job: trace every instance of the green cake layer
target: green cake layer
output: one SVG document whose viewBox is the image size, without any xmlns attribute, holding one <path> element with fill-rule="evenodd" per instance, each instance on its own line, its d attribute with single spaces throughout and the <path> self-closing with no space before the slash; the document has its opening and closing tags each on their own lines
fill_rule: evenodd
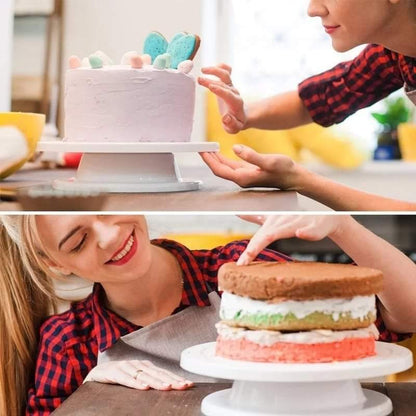
<svg viewBox="0 0 416 416">
<path fill-rule="evenodd" d="M 231 326 L 248 328 L 254 330 L 263 329 L 268 330 L 293 331 L 319 329 L 326 329 L 343 330 L 363 328 L 367 327 L 374 322 L 376 317 L 370 312 L 364 319 L 351 317 L 351 313 L 346 313 L 338 315 L 336 320 L 332 314 L 326 314 L 322 312 L 315 312 L 303 318 L 297 318 L 292 312 L 286 315 L 278 314 L 257 314 L 251 315 L 240 312 L 231 319 L 225 319 L 221 316 L 222 321 Z"/>
</svg>

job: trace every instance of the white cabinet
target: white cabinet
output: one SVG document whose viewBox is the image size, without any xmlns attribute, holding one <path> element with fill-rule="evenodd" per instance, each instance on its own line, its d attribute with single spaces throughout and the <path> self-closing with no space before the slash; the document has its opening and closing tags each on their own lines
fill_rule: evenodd
<svg viewBox="0 0 416 416">
<path fill-rule="evenodd" d="M 15 15 L 48 15 L 52 13 L 54 8 L 54 0 L 15 0 L 14 9 Z"/>
</svg>

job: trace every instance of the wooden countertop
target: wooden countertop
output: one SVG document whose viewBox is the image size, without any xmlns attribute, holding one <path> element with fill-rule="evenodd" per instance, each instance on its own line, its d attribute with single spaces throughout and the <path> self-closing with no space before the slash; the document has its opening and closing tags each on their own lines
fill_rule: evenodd
<svg viewBox="0 0 416 416">
<path fill-rule="evenodd" d="M 139 391 L 116 385 L 112 385 L 90 382 L 83 385 L 54 412 L 53 416 L 89 416 L 93 415 L 108 416 L 128 416 L 137 414 L 149 416 L 160 416 L 164 415 L 177 416 L 193 416 L 200 415 L 201 400 L 207 395 L 216 391 L 229 388 L 231 384 L 225 383 L 199 383 L 191 390 L 163 392 L 154 390 L 144 391 Z M 386 395 L 392 400 L 394 411 L 394 416 L 416 416 L 416 383 L 364 383 L 363 387 L 380 392 Z"/>
<path fill-rule="evenodd" d="M 218 178 L 205 165 L 180 167 L 182 177 L 202 181 L 201 187 L 198 191 L 165 193 L 145 193 L 141 194 L 127 193 L 107 194 L 97 206 L 92 199 L 68 198 L 63 202 L 55 197 L 42 198 L 37 200 L 25 201 L 23 205 L 13 201 L 6 201 L 0 202 L 0 211 L 33 210 L 49 211 L 62 210 L 70 211 L 74 210 L 133 211 L 147 212 L 162 211 L 187 211 L 210 212 L 227 211 L 231 212 L 266 211 L 328 210 L 328 208 L 308 198 L 303 197 L 292 191 L 283 191 L 272 189 L 243 189 L 231 182 Z M 36 186 L 44 186 L 51 188 L 50 183 L 55 179 L 66 179 L 74 176 L 76 171 L 69 169 L 43 169 L 33 164 L 21 170 L 0 183 L 1 192 L 5 195 L 9 191 Z"/>
</svg>

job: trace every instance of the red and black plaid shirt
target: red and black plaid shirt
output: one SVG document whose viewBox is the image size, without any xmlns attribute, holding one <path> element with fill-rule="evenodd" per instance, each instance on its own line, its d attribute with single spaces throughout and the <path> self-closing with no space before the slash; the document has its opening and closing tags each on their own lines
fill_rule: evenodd
<svg viewBox="0 0 416 416">
<path fill-rule="evenodd" d="M 73 304 L 70 310 L 64 313 L 50 317 L 42 326 L 40 344 L 37 361 L 34 386 L 30 388 L 26 415 L 47 416 L 81 385 L 84 379 L 97 362 L 98 351 L 104 351 L 116 343 L 119 338 L 141 328 L 103 306 L 104 292 L 100 284 L 96 284 L 92 294 L 84 300 Z M 183 271 L 184 285 L 181 304 L 178 309 L 193 305 L 202 307 L 209 306 L 207 283 L 213 290 L 217 290 L 217 273 L 220 266 L 225 263 L 237 260 L 246 247 L 248 241 L 240 241 L 210 250 L 190 250 L 175 242 L 168 240 L 154 240 L 152 243 L 164 248 L 176 256 Z M 285 255 L 269 250 L 263 250 L 257 260 L 284 262 L 292 260 Z M 400 336 L 387 330 L 378 318 L 378 326 L 381 333 L 381 339 L 387 341 L 398 341 Z"/>
<path fill-rule="evenodd" d="M 314 121 L 319 124 L 326 127 L 336 123 L 340 123 L 350 115 L 362 108 L 367 107 L 386 97 L 393 92 L 403 87 L 405 83 L 411 90 L 416 88 L 416 58 L 403 55 L 389 50 L 379 45 L 368 45 L 355 59 L 339 64 L 332 69 L 323 73 L 309 78 L 299 84 L 299 94 Z"/>
</svg>

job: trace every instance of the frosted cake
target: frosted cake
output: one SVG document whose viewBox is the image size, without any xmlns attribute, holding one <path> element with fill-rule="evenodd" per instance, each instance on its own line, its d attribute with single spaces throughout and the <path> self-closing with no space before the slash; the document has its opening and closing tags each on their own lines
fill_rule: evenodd
<svg viewBox="0 0 416 416">
<path fill-rule="evenodd" d="M 200 42 L 198 36 L 183 32 L 179 33 L 169 42 L 159 33 L 153 32 L 146 38 L 142 55 L 132 50 L 123 56 L 120 64 L 115 64 L 100 50 L 82 60 L 76 56 L 71 56 L 69 63 L 70 67 L 66 74 L 64 107 L 65 111 L 64 132 L 65 141 L 97 143 L 114 142 L 185 142 L 190 140 L 193 122 L 195 101 L 195 79 L 190 73 L 193 68 L 192 60 L 198 50 Z"/>
</svg>

